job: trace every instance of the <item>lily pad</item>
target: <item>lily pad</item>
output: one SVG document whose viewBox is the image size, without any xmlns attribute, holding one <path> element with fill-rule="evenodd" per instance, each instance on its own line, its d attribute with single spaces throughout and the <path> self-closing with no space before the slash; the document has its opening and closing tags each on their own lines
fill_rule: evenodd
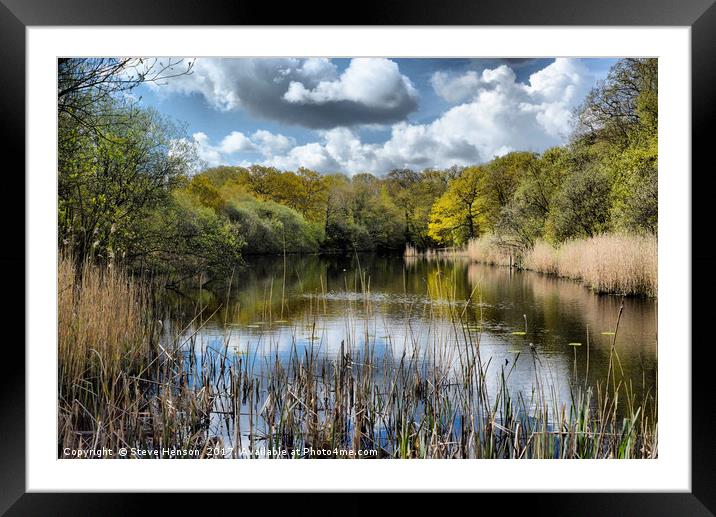
<svg viewBox="0 0 716 517">
<path fill-rule="evenodd" d="M 287 320 L 274 320 L 273 323 L 279 323 L 281 324 L 290 322 Z"/>
<path fill-rule="evenodd" d="M 605 335 L 611 336 L 615 335 L 615 332 L 609 331 L 605 331 L 600 334 Z"/>
<path fill-rule="evenodd" d="M 522 336 L 526 335 L 526 332 L 522 331 L 516 331 L 511 333 L 513 334 L 511 335 L 515 335 Z"/>
<path fill-rule="evenodd" d="M 261 328 L 261 325 L 255 324 L 249 324 L 248 323 L 247 328 Z"/>
<path fill-rule="evenodd" d="M 582 343 L 576 342 L 571 342 L 573 343 L 568 343 L 568 346 L 574 346 L 572 347 L 582 346 Z"/>
</svg>

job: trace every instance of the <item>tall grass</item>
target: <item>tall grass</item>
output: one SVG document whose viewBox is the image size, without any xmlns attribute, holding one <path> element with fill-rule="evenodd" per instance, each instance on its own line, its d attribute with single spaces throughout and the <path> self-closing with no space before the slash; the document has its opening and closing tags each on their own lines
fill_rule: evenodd
<svg viewBox="0 0 716 517">
<path fill-rule="evenodd" d="M 112 268 L 96 266 L 87 261 L 78 267 L 74 258 L 61 254 L 58 265 L 58 376 L 60 445 L 74 446 L 87 443 L 86 437 L 97 441 L 101 435 L 108 439 L 112 433 L 119 433 L 116 439 L 127 430 L 121 428 L 125 412 L 132 409 L 138 386 L 134 376 L 139 375 L 146 369 L 154 356 L 158 335 L 158 325 L 152 318 L 149 288 L 130 280 L 123 271 Z"/>
<path fill-rule="evenodd" d="M 658 287 L 658 263 L 657 241 L 655 236 L 616 234 L 607 234 L 585 239 L 569 241 L 556 248 L 540 241 L 523 257 L 523 264 L 525 268 L 537 271 L 580 280 L 596 292 L 635 295 L 656 296 Z"/>
<path fill-rule="evenodd" d="M 627 295 L 656 296 L 658 288 L 658 257 L 656 237 L 651 235 L 605 234 L 585 239 L 574 239 L 556 247 L 542 241 L 536 242 L 533 247 L 519 257 L 515 257 L 515 263 L 521 268 L 562 277 L 579 280 L 596 292 Z M 467 247 L 468 256 L 472 261 L 495 265 L 510 265 L 510 255 L 498 246 L 494 237 L 488 235 L 470 241 Z"/>
<path fill-rule="evenodd" d="M 509 252 L 499 246 L 496 238 L 492 235 L 488 234 L 478 238 L 472 239 L 468 242 L 467 249 L 467 255 L 473 261 L 491 265 L 508 266 L 512 265 Z"/>
<path fill-rule="evenodd" d="M 232 447 L 228 457 L 239 457 L 239 449 L 265 447 L 297 452 L 298 457 L 313 457 L 311 450 L 373 450 L 378 458 L 651 458 L 657 455 L 656 406 L 652 394 L 638 400 L 620 375 L 618 356 L 611 357 L 607 378 L 591 387 L 577 383 L 568 402 L 561 401 L 539 373 L 542 363 L 537 348 L 514 358 L 512 366 L 495 365 L 480 353 L 481 330 L 464 321 L 465 303 L 456 299 L 451 279 L 438 274 L 427 287 L 434 298 L 447 301 L 430 308 L 427 333 L 432 340 L 426 349 L 412 336 L 401 354 L 376 354 L 375 342 L 354 316 L 347 316 L 345 338 L 327 354 L 325 342 L 300 350 L 294 333 L 287 358 L 274 354 L 246 355 L 229 351 L 230 332 L 222 345 L 204 343 L 197 337 L 205 319 L 201 312 L 186 326 L 165 325 L 160 342 L 148 290 L 122 272 L 86 264 L 78 277 L 71 260 L 62 258 L 59 265 L 60 408 L 59 447 L 171 447 L 200 449 L 200 457 L 211 456 L 216 447 Z M 529 361 L 536 372 L 532 391 L 514 393 L 507 387 L 517 361 Z M 374 316 L 369 301 L 370 279 L 361 271 L 362 308 L 366 321 Z M 488 389 L 488 381 L 497 379 L 497 389 Z"/>
<path fill-rule="evenodd" d="M 404 257 L 417 257 L 421 255 L 421 254 L 420 250 L 416 247 L 415 247 L 410 244 L 406 244 L 406 246 L 404 250 Z"/>
<path fill-rule="evenodd" d="M 58 272 L 58 285 L 59 353 L 61 361 L 63 379 L 72 380 L 103 375 L 114 375 L 119 372 L 137 368 L 149 352 L 153 336 L 149 291 L 136 282 L 131 282 L 125 273 L 114 268 L 106 268 L 86 263 L 80 268 L 76 267 L 73 258 L 64 256 L 59 259 Z"/>
<path fill-rule="evenodd" d="M 465 249 L 452 247 L 444 248 L 429 248 L 422 250 L 409 244 L 407 244 L 404 250 L 403 256 L 407 259 L 418 258 L 425 258 L 433 260 L 439 260 L 456 258 L 461 257 L 465 257 L 466 253 Z"/>
</svg>

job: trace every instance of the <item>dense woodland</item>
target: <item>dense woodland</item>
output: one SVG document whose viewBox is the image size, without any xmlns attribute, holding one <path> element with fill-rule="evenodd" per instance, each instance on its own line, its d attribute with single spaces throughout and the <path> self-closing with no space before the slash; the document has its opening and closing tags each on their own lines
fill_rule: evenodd
<svg viewBox="0 0 716 517">
<path fill-rule="evenodd" d="M 407 244 L 420 249 L 465 246 L 469 240 L 490 233 L 504 246 L 526 250 L 539 240 L 557 244 L 573 238 L 595 236 L 606 232 L 655 233 L 657 228 L 657 61 L 653 59 L 622 59 L 576 110 L 568 144 L 541 153 L 514 152 L 474 166 L 422 170 L 396 169 L 381 175 L 367 171 L 350 177 L 339 172 L 323 174 L 310 170 L 284 171 L 264 166 L 203 168 L 181 126 L 138 104 L 130 92 L 142 82 L 161 82 L 191 71 L 191 63 L 147 60 L 67 59 L 59 61 L 59 212 L 58 216 L 60 247 L 78 260 L 121 261 L 130 266 L 189 275 L 201 271 L 222 275 L 235 269 L 248 254 L 368 250 L 401 252 Z"/>
</svg>

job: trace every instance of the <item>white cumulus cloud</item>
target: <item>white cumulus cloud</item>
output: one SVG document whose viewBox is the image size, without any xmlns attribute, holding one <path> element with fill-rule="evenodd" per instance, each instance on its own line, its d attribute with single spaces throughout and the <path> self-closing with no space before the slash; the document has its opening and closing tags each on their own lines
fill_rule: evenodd
<svg viewBox="0 0 716 517">
<path fill-rule="evenodd" d="M 540 152 L 549 147 L 563 143 L 570 129 L 571 113 L 595 81 L 584 64 L 576 59 L 559 59 L 530 76 L 527 83 L 518 82 L 511 68 L 504 65 L 478 72 L 471 71 L 459 76 L 450 76 L 440 72 L 433 75 L 432 84 L 438 94 L 455 104 L 432 122 L 421 124 L 402 121 L 392 124 L 389 137 L 382 143 L 364 143 L 355 129 L 344 127 L 319 130 L 315 141 L 298 145 L 291 138 L 261 130 L 251 136 L 248 143 L 264 157 L 262 163 L 291 171 L 303 166 L 323 172 L 364 172 L 383 173 L 393 168 L 422 168 L 478 164 L 515 150 Z M 370 71 L 388 65 L 373 62 L 368 65 L 353 63 L 343 74 L 323 83 L 317 81 L 311 88 L 295 89 L 291 102 L 319 105 L 350 97 L 366 105 L 370 102 L 388 102 L 385 92 L 394 91 L 393 87 L 376 85 L 376 92 L 361 91 L 359 86 L 374 77 Z M 205 156 L 217 158 L 208 138 L 193 136 Z M 346 76 L 353 65 L 357 67 L 360 80 Z M 235 136 L 237 144 L 246 145 L 241 138 Z M 220 155 L 224 145 L 217 147 Z M 231 158 L 218 156 L 226 161 Z"/>
<path fill-rule="evenodd" d="M 242 151 L 253 151 L 255 147 L 251 140 L 242 133 L 238 131 L 233 131 L 223 139 L 220 144 L 220 149 L 223 153 L 230 154 Z M 202 139 L 205 143 L 209 141 L 205 134 Z"/>
<path fill-rule="evenodd" d="M 350 66 L 336 79 L 320 81 L 314 88 L 307 88 L 302 82 L 292 81 L 283 97 L 288 102 L 298 104 L 325 104 L 330 102 L 349 101 L 371 107 L 390 109 L 399 107 L 407 102 L 415 102 L 418 97 L 417 91 L 409 79 L 400 73 L 398 65 L 394 61 L 380 58 L 357 58 L 351 60 Z"/>
<path fill-rule="evenodd" d="M 433 88 L 438 95 L 449 102 L 458 102 L 466 99 L 474 94 L 481 83 L 481 79 L 476 71 L 470 71 L 459 76 L 450 76 L 447 72 L 439 71 L 433 74 L 430 81 Z"/>
<path fill-rule="evenodd" d="M 204 132 L 198 132 L 193 134 L 190 142 L 194 147 L 198 158 L 209 166 L 214 166 L 231 163 L 235 160 L 231 157 L 237 153 L 248 152 L 259 153 L 266 159 L 291 150 L 296 144 L 295 139 L 279 134 L 275 134 L 265 130 L 258 130 L 249 137 L 238 131 L 233 131 L 224 137 L 216 146 Z"/>
<path fill-rule="evenodd" d="M 279 134 L 275 134 L 265 130 L 258 130 L 251 136 L 251 140 L 258 151 L 265 156 L 268 157 L 288 151 L 296 145 L 295 139 Z"/>
</svg>

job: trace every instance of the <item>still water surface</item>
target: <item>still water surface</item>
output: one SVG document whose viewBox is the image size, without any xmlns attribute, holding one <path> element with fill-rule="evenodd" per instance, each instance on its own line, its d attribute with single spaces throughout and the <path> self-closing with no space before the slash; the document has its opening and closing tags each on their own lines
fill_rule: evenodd
<svg viewBox="0 0 716 517">
<path fill-rule="evenodd" d="M 251 259 L 247 268 L 233 278 L 231 289 L 221 295 L 204 290 L 176 300 L 175 308 L 189 317 L 201 312 L 202 316 L 186 330 L 186 337 L 194 336 L 194 346 L 225 350 L 251 364 L 251 369 L 258 374 L 276 359 L 288 361 L 292 354 L 336 357 L 340 349 L 360 351 L 370 350 L 374 357 L 396 360 L 404 354 L 458 364 L 460 354 L 455 340 L 478 345 L 483 364 L 488 364 L 488 386 L 495 387 L 501 370 L 509 369 L 508 386 L 513 395 L 521 392 L 528 398 L 537 378 L 560 403 L 567 402 L 574 386 L 594 385 L 606 377 L 612 344 L 618 357 L 619 368 L 639 401 L 647 394 L 655 395 L 657 360 L 657 309 L 655 300 L 626 298 L 615 338 L 614 334 L 622 297 L 594 294 L 578 282 L 462 261 L 441 261 L 366 254 L 355 255 L 265 257 Z"/>
</svg>

